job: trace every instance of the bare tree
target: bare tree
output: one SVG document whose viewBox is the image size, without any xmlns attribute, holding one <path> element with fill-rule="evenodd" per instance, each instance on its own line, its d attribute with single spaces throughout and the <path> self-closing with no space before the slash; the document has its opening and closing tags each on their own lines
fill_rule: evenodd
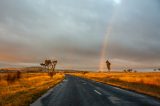
<svg viewBox="0 0 160 106">
<path fill-rule="evenodd" d="M 51 62 L 52 70 L 53 71 L 55 71 L 56 64 L 59 62 L 56 60 Z"/>
<path fill-rule="evenodd" d="M 107 59 L 106 63 L 108 71 L 110 72 L 111 68 L 111 64 Z"/>
<path fill-rule="evenodd" d="M 52 64 L 51 60 L 45 60 L 45 64 L 48 71 L 50 70 L 51 62 Z"/>
<path fill-rule="evenodd" d="M 49 60 L 45 60 L 44 63 L 40 63 L 41 66 L 48 70 L 49 73 L 51 69 L 52 72 L 56 71 L 55 70 L 55 68 L 58 61 L 56 60 L 53 61 Z"/>
</svg>

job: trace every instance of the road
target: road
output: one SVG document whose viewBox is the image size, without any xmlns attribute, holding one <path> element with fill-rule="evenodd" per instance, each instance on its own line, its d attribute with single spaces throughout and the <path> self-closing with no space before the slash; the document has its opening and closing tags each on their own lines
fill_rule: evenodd
<svg viewBox="0 0 160 106">
<path fill-rule="evenodd" d="M 160 100 L 141 94 L 140 94 L 130 91 L 122 89 L 112 86 L 104 84 L 89 80 L 73 76 L 69 75 L 66 75 L 65 78 L 62 83 L 59 84 L 55 87 L 50 90 L 31 105 L 32 106 L 160 106 Z"/>
</svg>

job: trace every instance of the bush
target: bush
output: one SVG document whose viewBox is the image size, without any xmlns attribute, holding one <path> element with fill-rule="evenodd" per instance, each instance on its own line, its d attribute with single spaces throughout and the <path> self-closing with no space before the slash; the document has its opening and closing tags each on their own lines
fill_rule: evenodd
<svg viewBox="0 0 160 106">
<path fill-rule="evenodd" d="M 138 71 L 135 70 L 134 72 L 136 73 Z"/>
<path fill-rule="evenodd" d="M 20 79 L 21 77 L 21 72 L 19 71 L 17 71 L 16 76 L 17 79 Z"/>
<path fill-rule="evenodd" d="M 53 77 L 53 76 L 57 73 L 53 72 L 48 72 L 48 74 L 52 79 Z"/>
<path fill-rule="evenodd" d="M 85 72 L 84 70 L 83 74 L 87 74 L 89 72 Z"/>
<path fill-rule="evenodd" d="M 6 77 L 6 79 L 9 85 L 10 84 L 15 82 L 15 81 L 20 79 L 21 77 L 21 73 L 22 72 L 18 71 L 15 73 L 8 73 Z"/>
<path fill-rule="evenodd" d="M 7 76 L 6 81 L 7 79 L 8 84 L 10 84 L 14 82 L 15 82 L 16 78 L 16 75 L 13 73 L 8 73 Z"/>
<path fill-rule="evenodd" d="M 127 69 L 123 70 L 123 72 L 128 73 L 133 72 L 138 72 L 136 71 L 137 70 L 133 71 L 133 69 L 128 69 L 126 70 Z"/>
</svg>

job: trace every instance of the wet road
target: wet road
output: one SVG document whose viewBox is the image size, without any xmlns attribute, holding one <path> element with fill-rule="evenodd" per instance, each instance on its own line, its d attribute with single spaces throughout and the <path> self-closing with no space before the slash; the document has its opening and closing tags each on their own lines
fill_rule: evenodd
<svg viewBox="0 0 160 106">
<path fill-rule="evenodd" d="M 160 106 L 160 100 L 141 94 L 136 93 L 131 91 L 129 91 L 115 87 L 108 85 L 107 85 L 89 80 L 73 76 L 67 74 L 63 82 L 59 84 L 55 87 L 47 92 L 46 94 L 41 97 L 30 106 Z"/>
</svg>

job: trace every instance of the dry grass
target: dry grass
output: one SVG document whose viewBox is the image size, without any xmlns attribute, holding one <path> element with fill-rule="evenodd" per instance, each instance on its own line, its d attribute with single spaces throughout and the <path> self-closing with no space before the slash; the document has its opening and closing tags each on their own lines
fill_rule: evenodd
<svg viewBox="0 0 160 106">
<path fill-rule="evenodd" d="M 51 78 L 50 77 L 47 73 L 23 73 L 20 79 L 15 81 L 16 82 L 12 83 L 11 84 L 6 81 L 4 77 L 6 76 L 6 74 L 2 74 L 1 72 L 0 77 L 0 106 L 27 106 L 41 95 L 47 91 L 49 89 L 54 86 L 61 81 L 64 77 L 64 75 L 60 73 L 58 73 Z"/>
<path fill-rule="evenodd" d="M 81 73 L 73 74 L 81 77 L 89 78 L 87 79 L 92 79 L 97 81 L 112 85 L 127 89 L 128 89 L 142 93 L 153 96 L 159 98 L 160 98 L 160 73 L 156 72 L 140 73 L 118 73 L 114 72 L 116 73 L 89 73 L 83 74 Z"/>
</svg>

